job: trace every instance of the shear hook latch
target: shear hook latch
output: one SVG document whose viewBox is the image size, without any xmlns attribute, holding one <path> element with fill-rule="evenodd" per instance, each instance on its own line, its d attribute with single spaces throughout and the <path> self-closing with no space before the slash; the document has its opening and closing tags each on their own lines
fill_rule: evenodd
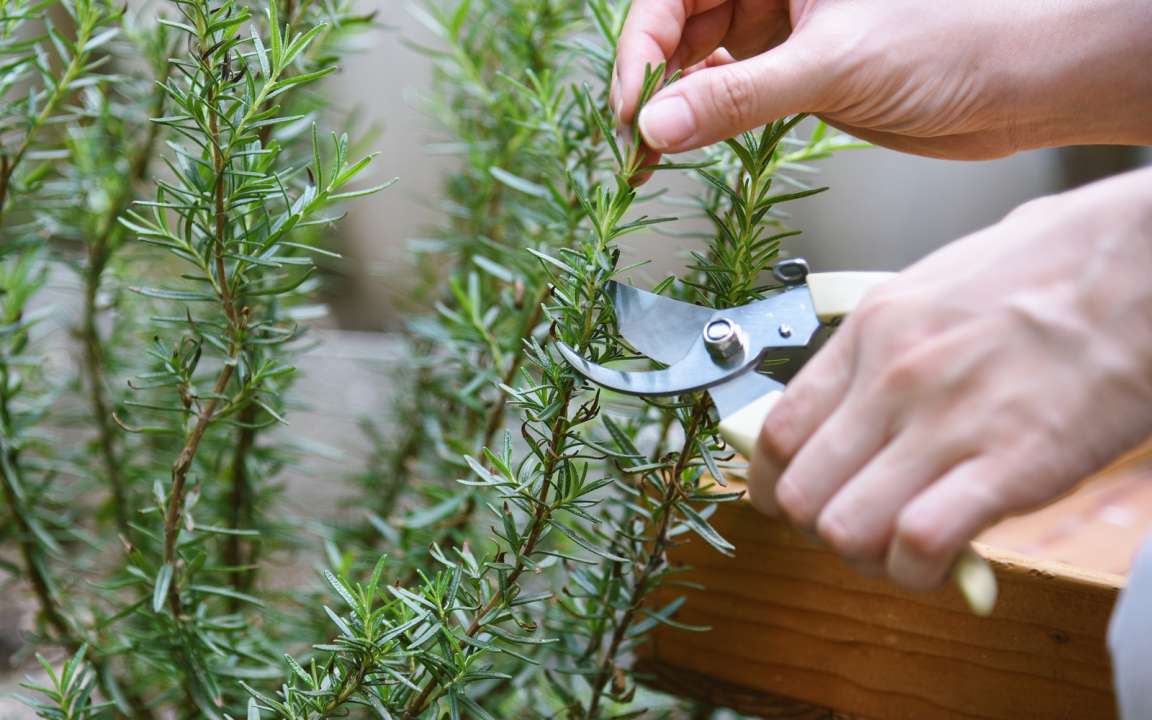
<svg viewBox="0 0 1152 720">
<path fill-rule="evenodd" d="M 795 258 L 777 262 L 772 268 L 772 272 L 774 276 L 778 281 L 787 286 L 795 286 L 805 283 L 810 270 L 807 261 L 801 258 Z"/>
</svg>

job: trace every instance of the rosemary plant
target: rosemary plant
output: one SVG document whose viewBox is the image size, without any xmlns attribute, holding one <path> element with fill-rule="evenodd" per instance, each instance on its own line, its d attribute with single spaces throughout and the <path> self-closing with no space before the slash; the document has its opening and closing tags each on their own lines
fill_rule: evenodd
<svg viewBox="0 0 1152 720">
<path fill-rule="evenodd" d="M 354 184 L 370 164 L 345 134 L 321 131 L 334 117 L 317 90 L 339 61 L 343 38 L 372 24 L 340 0 L 169 0 L 155 21 L 93 0 L 9 0 L 0 16 L 0 82 L 6 150 L 0 160 L 0 477 L 3 481 L 3 571 L 23 578 L 38 602 L 36 642 L 68 653 L 31 685 L 42 718 L 482 718 L 557 716 L 584 719 L 672 714 L 681 703 L 646 692 L 630 669 L 649 629 L 676 621 L 680 600 L 656 607 L 651 591 L 676 579 L 667 552 L 690 535 L 726 554 L 735 549 L 708 524 L 716 505 L 739 496 L 716 487 L 736 460 L 716 435 L 709 399 L 699 394 L 657 403 L 605 394 L 583 382 L 559 357 L 553 343 L 561 339 L 599 362 L 639 361 L 619 338 L 605 284 L 640 272 L 620 265 L 621 244 L 666 222 L 660 176 L 687 171 L 702 180 L 689 205 L 711 231 L 682 276 L 658 282 L 654 291 L 719 307 L 743 304 L 773 289 L 760 278 L 788 236 L 776 206 L 818 192 L 787 176 L 848 143 L 822 126 L 799 139 L 794 117 L 706 151 L 696 162 L 650 166 L 635 129 L 613 127 L 606 90 L 626 3 L 622 0 L 426 0 L 419 14 L 439 40 L 423 50 L 435 65 L 438 83 L 426 99 L 460 164 L 445 186 L 442 226 L 417 248 L 434 312 L 416 312 L 407 337 L 414 347 L 394 423 L 375 427 L 379 447 L 359 479 L 363 523 L 336 522 L 325 531 L 325 588 L 292 595 L 271 590 L 260 576 L 269 552 L 299 548 L 298 534 L 280 509 L 276 478 L 295 451 L 271 431 L 290 413 L 295 354 L 307 342 L 301 320 L 314 312 L 317 262 L 335 260 L 325 238 L 343 203 L 381 188 Z M 64 267 L 79 277 L 80 311 L 72 319 L 81 352 L 75 378 L 44 373 L 44 284 Z M 71 17 L 72 33 L 27 24 L 55 3 Z M 642 100 L 674 78 L 650 68 Z M 78 436 L 91 444 L 70 452 L 61 438 Z"/>
<path fill-rule="evenodd" d="M 0 476 L 4 488 L 3 538 L 19 549 L 18 560 L 4 568 L 25 578 L 38 600 L 38 642 L 67 647 L 80 685 L 56 686 L 57 716 L 141 718 L 177 709 L 180 717 L 220 717 L 247 700 L 235 677 L 266 677 L 277 665 L 275 643 L 292 641 L 302 630 L 267 631 L 252 619 L 275 595 L 254 596 L 262 548 L 284 543 L 272 482 L 285 453 L 263 431 L 282 421 L 294 354 L 316 289 L 314 257 L 332 254 L 322 246 L 338 205 L 380 188 L 350 188 L 372 159 L 352 157 L 347 135 L 320 131 L 324 101 L 308 89 L 334 71 L 343 38 L 372 24 L 343 3 L 176 1 L 155 18 L 133 15 L 100 0 L 62 0 L 57 3 L 6 3 L 2 17 L 3 151 L 0 155 L 0 232 Z M 75 398 L 71 382 L 41 371 L 36 323 L 49 313 L 40 291 L 67 267 L 79 274 L 81 311 L 75 323 L 81 355 Z M 61 436 L 94 437 L 92 453 L 69 451 Z M 82 510 L 103 495 L 110 513 L 85 517 Z M 141 201 L 140 190 L 156 176 L 155 199 Z M 62 14 L 69 23 L 62 29 L 40 20 Z"/>
<path fill-rule="evenodd" d="M 365 530 L 336 538 L 360 546 L 372 538 L 391 556 L 375 565 L 368 583 L 329 578 L 351 615 L 332 615 L 340 637 L 309 664 L 293 663 L 294 676 L 278 697 L 261 696 L 258 705 L 286 717 L 323 717 L 344 703 L 362 704 L 392 717 L 552 715 L 589 719 L 642 710 L 627 666 L 636 646 L 655 623 L 674 624 L 679 601 L 660 608 L 647 605 L 649 593 L 673 574 L 665 555 L 677 536 L 692 532 L 724 553 L 733 549 L 707 522 L 715 504 L 737 497 L 712 488 L 732 454 L 715 437 L 711 409 L 704 395 L 657 406 L 605 397 L 583 384 L 552 350 L 552 339 L 560 338 L 601 362 L 632 357 L 618 340 L 604 285 L 620 274 L 618 241 L 663 221 L 644 216 L 637 179 L 655 170 L 697 170 L 705 183 L 697 201 L 716 234 L 682 283 L 671 278 L 656 288 L 720 307 L 744 303 L 773 288 L 759 280 L 787 235 L 773 206 L 820 191 L 803 187 L 775 191 L 778 172 L 850 145 L 821 126 L 805 141 L 788 135 L 801 118 L 780 122 L 709 152 L 703 164 L 646 167 L 633 129 L 617 135 L 604 102 L 623 3 L 461 1 L 427 4 L 423 18 L 445 45 L 425 50 L 437 65 L 441 90 L 429 103 L 454 140 L 440 147 L 461 153 L 462 168 L 448 183 L 444 231 L 417 247 L 433 266 L 453 265 L 434 317 L 415 320 L 411 334 L 426 362 L 411 374 L 417 390 L 406 394 L 391 462 L 380 460 L 363 481 L 391 488 Z M 644 85 L 648 97 L 665 78 L 656 69 Z M 388 574 L 400 582 L 383 588 Z"/>
<path fill-rule="evenodd" d="M 51 218 L 40 209 L 52 204 L 50 184 L 64 150 L 58 127 L 75 119 L 71 95 L 104 80 L 99 51 L 114 35 L 119 13 L 109 4 L 79 0 L 58 5 L 59 14 L 72 24 L 70 36 L 49 18 L 40 18 L 48 3 L 8 2 L 0 15 L 0 177 L 0 484 L 5 505 L 2 538 L 18 547 L 19 561 L 9 569 L 24 575 L 38 604 L 41 634 L 75 652 L 84 644 L 84 632 L 77 620 L 78 607 L 68 602 L 69 590 L 54 571 L 51 560 L 79 538 L 73 526 L 74 513 L 66 509 L 67 498 L 52 498 L 49 491 L 61 469 L 50 438 L 40 429 L 62 387 L 47 371 L 35 335 L 47 312 L 36 302 L 48 279 L 49 267 L 45 238 L 52 230 Z M 106 667 L 95 661 L 96 674 L 106 678 Z"/>
</svg>

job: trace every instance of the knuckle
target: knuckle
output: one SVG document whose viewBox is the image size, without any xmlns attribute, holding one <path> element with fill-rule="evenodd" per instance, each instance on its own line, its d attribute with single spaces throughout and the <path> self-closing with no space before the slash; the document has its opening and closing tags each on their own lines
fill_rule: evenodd
<svg viewBox="0 0 1152 720">
<path fill-rule="evenodd" d="M 931 357 L 922 352 L 908 351 L 898 356 L 887 365 L 882 372 L 881 386 L 887 391 L 919 387 L 930 381 L 930 377 L 933 373 L 933 363 Z"/>
<path fill-rule="evenodd" d="M 969 503 L 986 522 L 999 518 L 1007 514 L 1030 509 L 1043 502 L 1050 499 L 1046 482 L 1027 482 L 1027 476 L 1043 477 L 1045 471 L 1043 455 L 1038 454 L 1031 457 L 1028 467 L 1032 468 L 1032 472 L 1020 473 L 1015 468 L 1021 467 L 1020 463 L 1008 458 L 1003 459 L 1004 466 L 1003 475 L 994 479 L 983 482 L 969 484 L 966 490 L 965 502 Z"/>
<path fill-rule="evenodd" d="M 815 517 L 815 512 L 805 494 L 793 480 L 785 479 L 780 481 L 776 488 L 776 504 L 780 511 L 794 524 L 801 527 L 810 527 Z"/>
<path fill-rule="evenodd" d="M 731 127 L 743 128 L 748 119 L 748 110 L 754 100 L 754 81 L 749 72 L 737 65 L 725 68 L 716 74 L 716 80 L 712 86 L 712 101 L 714 112 Z"/>
<path fill-rule="evenodd" d="M 826 512 L 821 514 L 816 527 L 817 534 L 840 555 L 852 559 L 868 559 L 876 557 L 876 540 L 840 516 Z"/>
<path fill-rule="evenodd" d="M 901 514 L 897 521 L 895 532 L 895 539 L 907 550 L 917 557 L 929 560 L 938 560 L 945 559 L 954 551 L 948 539 L 935 524 L 927 521 L 921 516 L 906 512 Z"/>
<path fill-rule="evenodd" d="M 791 403 L 781 400 L 766 417 L 760 431 L 758 442 L 763 451 L 772 459 L 781 463 L 786 462 L 794 452 L 797 444 L 796 430 L 798 426 L 796 412 Z"/>
<path fill-rule="evenodd" d="M 885 287 L 879 287 L 869 292 L 861 301 L 857 309 L 853 312 L 852 317 L 855 323 L 865 328 L 871 328 L 889 323 L 891 318 L 900 311 L 901 303 L 895 292 Z"/>
</svg>

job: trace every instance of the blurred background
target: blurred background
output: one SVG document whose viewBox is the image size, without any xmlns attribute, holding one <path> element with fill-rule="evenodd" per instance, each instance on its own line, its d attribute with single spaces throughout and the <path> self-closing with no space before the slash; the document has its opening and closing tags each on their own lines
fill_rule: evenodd
<svg viewBox="0 0 1152 720">
<path fill-rule="evenodd" d="M 946 243 L 993 222 L 1022 202 L 1152 161 L 1151 149 L 1097 147 L 1034 151 L 1001 160 L 982 162 L 952 162 L 912 157 L 880 149 L 847 152 L 822 163 L 814 182 L 832 187 L 825 193 L 790 205 L 791 225 L 805 232 L 788 246 L 792 253 L 806 256 L 817 269 L 899 269 Z M 350 61 L 334 84 L 341 104 L 364 126 L 378 126 L 381 132 L 371 145 L 380 152 L 379 173 L 401 179 L 395 187 L 358 203 L 342 226 L 347 259 L 342 270 L 346 275 L 334 297 L 340 325 L 356 329 L 392 329 L 398 326 L 410 285 L 408 241 L 425 235 L 437 222 L 436 202 L 442 177 L 452 166 L 452 158 L 431 154 L 426 146 L 439 140 L 437 122 L 420 110 L 420 95 L 432 80 L 431 66 L 408 42 L 435 44 L 435 40 L 403 5 L 392 0 L 374 0 L 381 20 L 389 27 Z M 694 241 L 674 236 L 639 235 L 626 249 L 633 259 L 654 259 L 647 273 L 653 280 L 684 264 L 684 252 Z M 666 208 L 660 214 L 676 214 L 679 208 Z"/>
</svg>

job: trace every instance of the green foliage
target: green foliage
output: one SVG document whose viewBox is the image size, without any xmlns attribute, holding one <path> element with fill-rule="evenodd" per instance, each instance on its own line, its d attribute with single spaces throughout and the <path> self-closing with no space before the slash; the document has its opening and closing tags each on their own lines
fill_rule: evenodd
<svg viewBox="0 0 1152 720">
<path fill-rule="evenodd" d="M 31 700 L 25 702 L 38 711 L 38 716 L 52 720 L 81 720 L 97 717 L 103 705 L 94 701 L 96 685 L 92 670 L 84 661 L 88 646 L 83 646 L 63 664 L 59 672 L 38 653 L 37 660 L 50 681 L 46 685 L 30 680 L 21 685 L 25 688 L 36 692 L 45 697 L 44 703 Z"/>
<path fill-rule="evenodd" d="M 270 605 L 257 586 L 261 553 L 287 547 L 273 488 L 287 451 L 266 430 L 282 421 L 293 374 L 292 357 L 305 332 L 296 317 L 311 314 L 317 285 L 314 258 L 333 254 L 319 244 L 345 202 L 380 189 L 357 182 L 372 158 L 354 158 L 347 135 L 319 130 L 326 121 L 323 98 L 309 89 L 334 70 L 344 38 L 372 24 L 343 4 L 180 0 L 153 16 L 130 16 L 110 3 L 63 0 L 33 5 L 8 3 L 4 15 L 4 148 L 0 186 L 11 210 L 3 216 L 0 271 L 0 447 L 3 451 L 3 538 L 20 549 L 19 571 L 37 595 L 42 643 L 92 649 L 71 663 L 88 668 L 98 693 L 58 684 L 51 697 L 65 717 L 147 717 L 179 707 L 181 717 L 218 717 L 247 703 L 248 693 L 236 679 L 269 677 L 280 663 L 276 646 L 307 632 L 295 624 L 269 630 L 251 620 Z M 78 317 L 51 319 L 75 325 L 83 360 L 78 378 L 41 373 L 45 280 L 72 270 L 79 277 L 83 303 Z M 68 28 L 35 30 L 40 18 L 62 15 L 72 22 Z M 68 433 L 91 437 L 93 453 L 59 442 Z M 154 178 L 156 194 L 145 201 L 141 191 Z M 101 503 L 95 516 L 84 517 L 94 498 Z"/>
<path fill-rule="evenodd" d="M 705 183 L 691 204 L 714 229 L 682 281 L 659 283 L 663 291 L 720 307 L 745 303 L 772 288 L 760 279 L 790 233 L 781 226 L 775 205 L 818 192 L 778 173 L 851 144 L 820 126 L 809 139 L 790 134 L 801 118 L 782 121 L 706 153 L 700 162 L 649 167 L 634 128 L 617 132 L 606 104 L 615 38 L 624 17 L 625 3 L 465 0 L 426 4 L 422 18 L 443 44 L 424 49 L 437 65 L 438 91 L 427 102 L 451 138 L 437 148 L 459 156 L 461 168 L 447 183 L 442 231 L 416 248 L 431 269 L 454 268 L 442 283 L 435 317 L 417 317 L 410 327 L 420 363 L 396 416 L 404 419 L 365 483 L 391 488 L 364 528 L 337 536 L 342 548 L 372 542 L 392 554 L 396 575 L 419 590 L 413 609 L 426 614 L 407 645 L 414 670 L 372 694 L 390 716 L 561 716 L 575 718 L 627 716 L 645 710 L 627 666 L 648 631 L 661 623 L 692 631 L 674 618 L 682 599 L 651 603 L 652 592 L 675 578 L 666 551 L 690 533 L 724 553 L 734 550 L 707 522 L 717 504 L 737 498 L 713 487 L 735 460 L 715 435 L 713 414 L 705 395 L 660 404 L 604 394 L 582 382 L 552 349 L 559 338 L 601 363 L 636 357 L 619 339 L 604 284 L 636 271 L 619 265 L 621 241 L 672 219 L 649 215 L 663 193 L 637 190 L 638 178 L 671 170 L 691 170 Z M 666 80 L 658 68 L 646 78 L 645 100 Z M 774 188 L 778 179 L 792 185 L 785 193 Z"/>
<path fill-rule="evenodd" d="M 298 550 L 303 535 L 283 510 L 276 477 L 297 456 L 273 430 L 290 416 L 296 355 L 308 340 L 300 319 L 315 311 L 318 263 L 338 258 L 323 242 L 345 203 L 383 188 L 362 182 L 371 162 L 334 123 L 321 88 L 345 52 L 344 39 L 373 25 L 341 0 L 170 0 L 156 17 L 137 16 L 102 0 L 0 1 L 0 367 L 0 542 L 15 551 L 3 571 L 21 576 L 38 601 L 36 641 L 68 651 L 60 671 L 44 661 L 45 682 L 29 681 L 45 718 L 439 718 L 667 716 L 680 703 L 644 692 L 628 669 L 638 648 L 657 625 L 702 632 L 679 621 L 669 549 L 691 536 L 726 554 L 735 549 L 708 524 L 718 504 L 738 497 L 715 487 L 738 461 L 716 436 L 712 409 L 704 394 L 658 402 L 607 394 L 583 382 L 554 351 L 559 338 L 600 362 L 640 362 L 619 337 L 605 285 L 643 272 L 619 261 L 626 242 L 669 221 L 661 177 L 686 172 L 702 180 L 688 205 L 708 239 L 683 275 L 657 283 L 657 291 L 720 307 L 741 304 L 772 288 L 760 278 L 787 236 L 776 205 L 818 192 L 784 175 L 849 144 L 819 125 L 809 138 L 795 137 L 796 117 L 703 152 L 697 162 L 652 165 L 634 128 L 615 129 L 606 90 L 626 3 L 618 0 L 427 0 L 418 13 L 437 39 L 425 49 L 438 77 L 426 109 L 445 126 L 440 151 L 456 155 L 435 235 L 415 248 L 425 278 L 408 332 L 413 366 L 395 370 L 402 388 L 395 427 L 374 428 L 376 447 L 350 510 L 323 531 L 328 564 L 321 587 L 279 593 L 260 580 L 270 554 Z M 75 376 L 54 372 L 48 320 L 74 327 L 82 358 Z M 77 315 L 64 317 L 46 302 L 48 279 L 73 277 L 81 299 Z M 654 67 L 645 79 L 643 102 L 671 79 Z M 48 10 L 69 18 L 69 28 L 35 27 Z"/>
</svg>

